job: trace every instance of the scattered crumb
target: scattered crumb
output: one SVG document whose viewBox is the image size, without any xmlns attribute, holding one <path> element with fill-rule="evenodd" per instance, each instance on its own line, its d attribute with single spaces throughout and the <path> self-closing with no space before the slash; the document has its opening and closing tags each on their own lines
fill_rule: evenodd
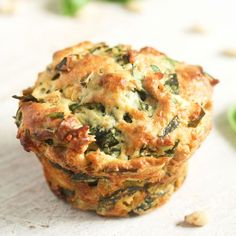
<svg viewBox="0 0 236 236">
<path fill-rule="evenodd" d="M 124 6 L 129 10 L 135 12 L 141 12 L 143 8 L 143 7 L 140 0 L 133 0 L 129 2 Z"/>
<path fill-rule="evenodd" d="M 208 223 L 208 219 L 206 213 L 202 211 L 198 211 L 194 212 L 190 214 L 185 216 L 184 221 L 177 224 L 179 226 L 186 227 L 190 227 L 195 226 L 200 227 L 206 225 Z"/>
<path fill-rule="evenodd" d="M 236 48 L 227 48 L 229 49 L 225 49 L 221 51 L 221 55 L 227 57 L 229 57 L 236 58 Z"/>
<path fill-rule="evenodd" d="M 197 34 L 205 34 L 206 33 L 206 29 L 201 25 L 195 25 L 191 26 L 188 30 L 187 28 L 187 32 Z"/>
<path fill-rule="evenodd" d="M 49 228 L 49 225 L 39 225 L 44 228 Z"/>
<path fill-rule="evenodd" d="M 17 9 L 17 0 L 12 0 L 8 1 L 5 1 L 5 3 L 0 4 L 0 14 L 6 14 L 6 15 L 15 13 Z"/>
<path fill-rule="evenodd" d="M 33 225 L 30 225 L 29 228 L 30 229 L 34 229 L 37 228 Z"/>
</svg>

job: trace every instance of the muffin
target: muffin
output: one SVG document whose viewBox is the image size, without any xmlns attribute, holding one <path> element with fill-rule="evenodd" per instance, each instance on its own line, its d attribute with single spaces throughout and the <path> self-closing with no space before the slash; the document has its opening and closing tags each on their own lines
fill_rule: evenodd
<svg viewBox="0 0 236 236">
<path fill-rule="evenodd" d="M 102 216 L 117 216 L 140 215 L 160 206 L 168 200 L 172 194 L 183 182 L 187 173 L 187 161 L 197 149 L 208 134 L 211 128 L 212 94 L 213 86 L 218 82 L 199 66 L 192 66 L 172 59 L 149 46 L 137 51 L 126 45 L 119 45 L 111 47 L 104 43 L 94 44 L 90 42 L 83 42 L 75 46 L 56 52 L 51 63 L 44 72 L 39 73 L 38 78 L 34 86 L 23 91 L 23 96 L 13 96 L 20 100 L 16 118 L 16 124 L 18 128 L 17 136 L 26 151 L 35 153 L 42 164 L 46 179 L 52 191 L 58 196 L 81 210 L 91 210 Z"/>
</svg>

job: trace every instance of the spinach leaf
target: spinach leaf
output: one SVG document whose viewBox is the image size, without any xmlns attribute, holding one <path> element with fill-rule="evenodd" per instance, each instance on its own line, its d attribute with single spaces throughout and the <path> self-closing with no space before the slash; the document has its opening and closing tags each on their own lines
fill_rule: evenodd
<svg viewBox="0 0 236 236">
<path fill-rule="evenodd" d="M 133 212 L 138 213 L 140 214 L 142 211 L 146 211 L 152 208 L 153 206 L 153 201 L 156 199 L 154 199 L 150 196 L 146 196 L 143 202 L 143 203 L 140 204 L 137 208 L 133 210 Z"/>
<path fill-rule="evenodd" d="M 56 73 L 52 78 L 51 80 L 53 81 L 59 79 L 60 75 L 60 73 Z"/>
<path fill-rule="evenodd" d="M 17 111 L 16 116 L 12 118 L 15 118 L 15 123 L 18 128 L 20 127 L 22 120 L 22 112 L 20 111 L 20 107 Z"/>
<path fill-rule="evenodd" d="M 61 198 L 66 198 L 73 197 L 75 195 L 75 191 L 71 190 L 61 187 L 59 187 L 59 191 L 61 196 L 63 197 Z"/>
<path fill-rule="evenodd" d="M 19 100 L 23 102 L 32 102 L 41 103 L 45 102 L 41 99 L 38 99 L 33 96 L 34 95 L 28 94 L 30 95 L 16 96 L 18 95 L 11 96 L 14 98 Z"/>
<path fill-rule="evenodd" d="M 50 146 L 52 146 L 54 144 L 53 139 L 46 139 L 44 142 Z"/>
<path fill-rule="evenodd" d="M 69 108 L 72 112 L 73 113 L 81 107 L 80 103 L 72 103 L 74 104 L 70 104 L 69 107 Z"/>
<path fill-rule="evenodd" d="M 51 161 L 50 162 L 50 163 L 53 167 L 62 171 L 67 174 L 72 175 L 74 174 L 74 172 L 70 170 L 64 168 L 58 164 Z"/>
<path fill-rule="evenodd" d="M 153 107 L 150 105 L 144 102 L 141 101 L 139 102 L 140 110 L 146 111 L 148 113 L 148 117 L 152 117 L 154 112 Z"/>
<path fill-rule="evenodd" d="M 167 86 L 173 94 L 178 95 L 179 93 L 179 80 L 178 82 L 177 74 L 170 74 L 170 78 L 165 82 L 165 86 Z"/>
<path fill-rule="evenodd" d="M 99 111 L 104 114 L 105 114 L 105 108 L 103 104 L 99 103 L 86 103 L 88 104 L 83 104 L 84 107 L 90 110 L 95 110 Z"/>
<path fill-rule="evenodd" d="M 120 54 L 115 57 L 117 63 L 118 63 L 123 66 L 124 65 L 128 64 L 129 63 L 131 62 L 129 61 L 130 59 L 128 54 Z"/>
<path fill-rule="evenodd" d="M 89 48 L 89 52 L 93 54 L 94 53 L 97 51 L 104 49 L 106 49 L 107 52 L 109 48 L 108 47 L 106 44 L 107 43 L 100 43 L 98 44 L 94 47 L 90 49 Z"/>
<path fill-rule="evenodd" d="M 177 148 L 180 142 L 180 140 L 177 140 L 172 148 L 165 151 L 166 156 L 173 157 L 175 154 Z"/>
<path fill-rule="evenodd" d="M 138 155 L 142 156 L 146 156 L 159 157 L 158 150 L 153 150 L 147 147 L 142 147 L 140 150 L 140 154 Z"/>
<path fill-rule="evenodd" d="M 127 173 L 135 173 L 139 170 L 134 168 L 130 169 L 119 168 L 119 170 L 105 170 L 106 173 L 114 173 L 118 174 Z"/>
<path fill-rule="evenodd" d="M 92 134 L 95 134 L 96 142 L 101 149 L 102 147 L 102 149 L 107 147 L 111 147 L 116 145 L 120 143 L 116 137 L 118 135 L 118 131 L 114 128 L 113 128 L 109 130 L 105 130 L 101 129 L 98 127 L 95 128 L 92 128 L 91 131 Z"/>
<path fill-rule="evenodd" d="M 123 117 L 124 120 L 128 123 L 132 123 L 132 118 L 130 114 L 129 113 L 125 113 Z"/>
<path fill-rule="evenodd" d="M 90 183 L 99 181 L 98 180 L 98 178 L 96 177 L 91 176 L 84 173 L 76 173 L 72 175 L 71 178 L 73 181 L 78 182 L 85 182 Z"/>
<path fill-rule="evenodd" d="M 64 119 L 64 113 L 62 112 L 55 112 L 53 113 L 49 114 L 46 116 L 52 119 Z"/>
<path fill-rule="evenodd" d="M 160 72 L 160 71 L 159 67 L 155 65 L 151 65 L 152 70 L 156 73 L 159 72 Z"/>
<path fill-rule="evenodd" d="M 137 215 L 142 214 L 146 211 L 147 211 L 152 208 L 156 206 L 160 200 L 167 192 L 163 190 L 163 185 L 162 187 L 156 184 L 152 184 L 147 187 L 146 192 L 147 194 L 143 202 L 135 209 L 130 212 L 131 214 L 135 214 Z"/>
<path fill-rule="evenodd" d="M 109 210 L 113 209 L 116 203 L 123 198 L 134 195 L 137 191 L 139 191 L 143 190 L 143 187 L 137 186 L 130 186 L 132 187 L 128 187 L 128 188 L 115 191 L 114 193 L 108 196 L 106 196 L 100 199 L 99 202 L 98 207 L 98 211 Z"/>
<path fill-rule="evenodd" d="M 146 91 L 144 90 L 136 90 L 141 100 L 144 101 L 147 99 L 148 95 Z"/>
<path fill-rule="evenodd" d="M 99 179 L 104 179 L 107 177 L 99 177 L 91 176 L 85 173 L 74 173 L 73 171 L 66 169 L 62 167 L 58 164 L 50 161 L 51 165 L 55 168 L 60 170 L 64 172 L 64 173 L 69 175 L 72 181 L 77 182 L 86 183 L 90 186 L 97 186 Z"/>
<path fill-rule="evenodd" d="M 80 83 L 83 87 L 87 87 L 88 84 L 92 78 L 94 74 L 94 72 L 90 72 L 92 73 L 89 73 L 85 76 L 81 78 Z"/>
<path fill-rule="evenodd" d="M 177 140 L 172 148 L 168 149 L 164 151 L 164 155 L 162 150 L 161 154 L 160 151 L 161 150 L 154 150 L 148 147 L 142 147 L 140 150 L 140 156 L 148 156 L 148 157 L 150 156 L 156 158 L 169 156 L 167 157 L 173 157 L 178 146 L 180 141 L 178 140 Z"/>
<path fill-rule="evenodd" d="M 129 53 L 127 49 L 122 47 L 122 45 L 117 45 L 117 46 L 110 48 L 106 49 L 106 52 L 111 54 L 111 55 L 117 63 L 118 63 L 122 66 L 123 66 L 130 63 L 130 57 Z"/>
<path fill-rule="evenodd" d="M 196 128 L 202 119 L 205 115 L 205 112 L 203 108 L 201 108 L 201 111 L 199 115 L 196 119 L 189 121 L 188 126 L 189 127 Z"/>
<path fill-rule="evenodd" d="M 139 104 L 139 109 L 147 112 L 149 117 L 152 117 L 154 112 L 154 108 L 146 102 L 145 102 L 149 95 L 148 94 L 144 89 L 140 90 L 136 90 L 135 88 L 134 92 L 137 92 L 140 99 Z"/>
<path fill-rule="evenodd" d="M 118 157 L 121 153 L 121 148 L 118 146 L 113 146 L 115 147 L 105 148 L 103 149 L 104 153 L 111 155 L 115 157 Z"/>
<path fill-rule="evenodd" d="M 169 123 L 164 130 L 162 135 L 159 137 L 163 138 L 167 135 L 172 132 L 179 126 L 180 122 L 178 116 L 175 116 Z"/>
<path fill-rule="evenodd" d="M 55 69 L 58 71 L 63 71 L 61 72 L 66 71 L 67 71 L 67 61 L 68 61 L 67 57 L 64 57 L 59 64 L 56 65 Z"/>
<path fill-rule="evenodd" d="M 93 135 L 95 135 L 96 143 L 101 150 L 107 154 L 110 155 L 114 154 L 116 157 L 119 153 L 120 154 L 121 149 L 119 145 L 118 146 L 119 142 L 120 144 L 119 139 L 121 132 L 114 128 L 112 128 L 108 130 L 105 129 L 100 127 L 94 127 L 90 129 L 90 133 Z"/>
<path fill-rule="evenodd" d="M 76 111 L 81 109 L 84 108 L 91 110 L 95 110 L 100 111 L 104 116 L 105 114 L 105 109 L 104 105 L 103 105 L 100 103 L 92 103 L 82 104 L 78 103 L 74 103 L 69 105 L 69 109 L 73 112 L 71 113 L 75 113 Z"/>
</svg>

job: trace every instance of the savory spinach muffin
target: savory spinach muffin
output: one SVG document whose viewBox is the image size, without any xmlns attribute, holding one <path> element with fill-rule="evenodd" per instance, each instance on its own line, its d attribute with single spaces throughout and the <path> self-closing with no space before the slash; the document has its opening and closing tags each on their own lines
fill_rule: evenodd
<svg viewBox="0 0 236 236">
<path fill-rule="evenodd" d="M 26 151 L 33 151 L 42 163 L 47 181 L 53 192 L 79 209 L 96 211 L 99 215 L 110 216 L 124 216 L 132 214 L 142 214 L 158 206 L 162 205 L 183 182 L 187 169 L 187 161 L 204 140 L 211 128 L 212 88 L 218 81 L 206 74 L 200 66 L 192 66 L 172 59 L 153 48 L 147 47 L 137 51 L 126 45 L 109 46 L 104 43 L 95 44 L 88 42 L 84 42 L 75 46 L 59 51 L 54 54 L 52 63 L 39 75 L 35 85 L 31 88 L 24 90 L 22 96 L 13 96 L 21 101 L 16 115 L 17 135 Z"/>
</svg>

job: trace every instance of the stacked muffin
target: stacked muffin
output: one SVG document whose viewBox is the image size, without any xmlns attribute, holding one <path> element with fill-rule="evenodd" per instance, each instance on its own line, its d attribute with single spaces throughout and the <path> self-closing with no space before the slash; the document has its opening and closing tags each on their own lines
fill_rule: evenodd
<svg viewBox="0 0 236 236">
<path fill-rule="evenodd" d="M 44 72 L 40 73 L 38 79 L 33 87 L 23 91 L 23 95 L 14 97 L 20 99 L 19 109 L 16 115 L 16 123 L 18 127 L 18 137 L 26 151 L 32 151 L 37 155 L 43 166 L 46 178 L 52 191 L 58 196 L 69 202 L 75 207 L 84 210 L 92 210 L 103 216 L 124 216 L 132 214 L 142 214 L 163 204 L 183 182 L 187 171 L 187 161 L 206 137 L 211 127 L 212 93 L 212 87 L 218 82 L 206 73 L 198 66 L 192 66 L 173 60 L 164 54 L 149 47 L 136 51 L 125 45 L 110 47 L 104 43 L 95 44 L 88 42 L 83 42 L 75 46 L 56 52 L 53 57 L 53 61 Z"/>
</svg>

